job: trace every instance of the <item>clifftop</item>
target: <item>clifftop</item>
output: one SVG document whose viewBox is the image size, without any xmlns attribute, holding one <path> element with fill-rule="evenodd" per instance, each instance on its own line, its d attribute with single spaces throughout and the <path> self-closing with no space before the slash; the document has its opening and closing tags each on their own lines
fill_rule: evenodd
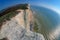
<svg viewBox="0 0 60 40">
<path fill-rule="evenodd" d="M 0 17 L 12 11 L 14 11 L 18 9 L 22 9 L 23 10 L 28 9 L 28 4 L 20 4 L 10 7 L 7 8 L 0 11 Z"/>
<path fill-rule="evenodd" d="M 1 26 L 3 23 L 4 22 L 7 20 L 11 20 L 9 19 L 13 17 L 16 15 L 17 15 L 18 12 L 15 10 L 19 9 L 24 10 L 28 9 L 28 4 L 20 4 L 10 7 L 7 8 L 0 11 L 0 28 L 1 30 Z"/>
</svg>

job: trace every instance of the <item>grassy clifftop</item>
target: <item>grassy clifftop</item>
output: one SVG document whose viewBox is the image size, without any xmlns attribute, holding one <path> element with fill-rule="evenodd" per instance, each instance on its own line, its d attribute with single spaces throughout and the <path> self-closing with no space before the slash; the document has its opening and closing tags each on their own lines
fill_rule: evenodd
<svg viewBox="0 0 60 40">
<path fill-rule="evenodd" d="M 18 9 L 22 9 L 23 10 L 28 9 L 28 4 L 20 4 L 10 7 L 7 8 L 0 11 L 0 27 L 1 29 L 1 25 L 4 24 L 2 23 L 8 21 L 6 20 L 11 20 L 9 19 L 13 17 L 17 14 L 16 10 Z"/>
</svg>

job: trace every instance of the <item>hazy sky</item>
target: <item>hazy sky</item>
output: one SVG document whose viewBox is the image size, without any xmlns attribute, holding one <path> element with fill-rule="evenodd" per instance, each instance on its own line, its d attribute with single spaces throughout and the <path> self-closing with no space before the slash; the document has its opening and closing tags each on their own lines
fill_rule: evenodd
<svg viewBox="0 0 60 40">
<path fill-rule="evenodd" d="M 32 5 L 41 5 L 39 4 L 49 5 L 55 7 L 60 10 L 60 0 L 0 0 L 0 10 L 1 10 L 10 6 L 11 6 L 22 3 L 30 3 Z"/>
</svg>

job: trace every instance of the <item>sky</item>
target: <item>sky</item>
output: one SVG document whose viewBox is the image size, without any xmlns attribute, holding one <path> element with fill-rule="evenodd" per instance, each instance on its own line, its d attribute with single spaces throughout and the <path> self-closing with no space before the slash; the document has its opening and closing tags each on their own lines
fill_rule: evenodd
<svg viewBox="0 0 60 40">
<path fill-rule="evenodd" d="M 59 10 L 60 10 L 60 0 L 0 0 L 0 10 L 1 10 L 10 6 L 12 6 L 18 4 L 24 3 L 28 3 L 32 5 L 42 5 L 51 6 Z"/>
</svg>

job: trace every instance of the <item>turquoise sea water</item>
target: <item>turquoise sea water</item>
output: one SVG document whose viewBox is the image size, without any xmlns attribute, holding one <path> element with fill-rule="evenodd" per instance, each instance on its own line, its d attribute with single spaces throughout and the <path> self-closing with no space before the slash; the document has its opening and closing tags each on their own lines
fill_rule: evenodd
<svg viewBox="0 0 60 40">
<path fill-rule="evenodd" d="M 41 6 L 31 6 L 31 9 L 33 11 L 35 19 L 38 19 L 36 21 L 38 21 L 38 24 L 41 24 L 39 26 L 40 31 L 39 31 L 41 34 L 43 34 L 46 39 L 46 40 L 60 40 L 59 38 L 60 38 L 60 36 L 56 37 L 56 35 L 52 35 L 55 34 L 57 32 L 53 33 L 55 29 L 56 30 L 59 24 L 60 25 L 60 18 L 57 12 L 54 11 L 55 11 L 44 7 L 41 7 Z M 51 37 L 49 34 L 51 34 L 54 38 Z M 60 29 L 58 33 L 60 32 Z M 60 35 L 59 33 L 58 35 Z M 51 33 L 52 32 L 52 34 Z M 60 27 L 60 26 L 59 26 Z M 53 32 L 52 31 L 53 31 Z"/>
</svg>

